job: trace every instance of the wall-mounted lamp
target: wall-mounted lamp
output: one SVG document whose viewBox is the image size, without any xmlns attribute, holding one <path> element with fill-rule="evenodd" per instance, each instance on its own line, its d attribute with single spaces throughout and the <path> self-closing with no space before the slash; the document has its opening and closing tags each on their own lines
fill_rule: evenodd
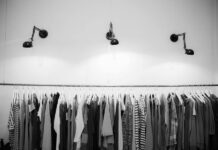
<svg viewBox="0 0 218 150">
<path fill-rule="evenodd" d="M 185 40 L 186 33 L 182 33 L 180 34 L 172 34 L 170 37 L 171 41 L 173 42 L 177 42 L 179 37 L 179 36 L 183 36 L 183 40 L 185 52 L 185 54 L 190 55 L 194 55 L 194 51 L 191 49 L 187 49 L 186 46 L 186 38 Z"/>
<path fill-rule="evenodd" d="M 29 40 L 24 42 L 23 45 L 24 48 L 31 48 L 33 45 L 33 40 L 35 32 L 35 30 L 39 31 L 39 36 L 42 38 L 46 38 L 48 36 L 48 32 L 46 30 L 42 29 L 40 29 L 34 26 L 33 29 L 32 36 Z"/>
<path fill-rule="evenodd" d="M 110 44 L 113 45 L 118 45 L 119 43 L 119 42 L 115 37 L 115 35 L 113 31 L 113 26 L 111 22 L 110 21 L 110 25 L 109 32 L 106 33 L 106 38 L 111 41 Z"/>
</svg>

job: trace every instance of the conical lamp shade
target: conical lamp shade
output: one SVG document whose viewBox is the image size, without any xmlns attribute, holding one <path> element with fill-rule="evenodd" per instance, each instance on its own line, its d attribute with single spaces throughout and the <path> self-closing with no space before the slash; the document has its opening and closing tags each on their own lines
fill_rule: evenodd
<svg viewBox="0 0 218 150">
<path fill-rule="evenodd" d="M 119 43 L 120 42 L 116 39 L 112 39 L 111 41 L 111 45 L 118 45 Z"/>
<path fill-rule="evenodd" d="M 32 41 L 27 41 L 23 43 L 23 47 L 26 48 L 30 48 L 34 45 L 32 45 Z"/>
</svg>

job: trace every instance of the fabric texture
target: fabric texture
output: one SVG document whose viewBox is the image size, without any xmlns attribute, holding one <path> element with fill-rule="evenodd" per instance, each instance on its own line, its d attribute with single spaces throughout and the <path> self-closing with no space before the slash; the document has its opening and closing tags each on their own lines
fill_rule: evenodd
<svg viewBox="0 0 218 150">
<path fill-rule="evenodd" d="M 150 100 L 147 96 L 145 100 L 147 105 L 146 108 L 147 106 L 147 110 L 146 125 L 147 125 L 146 128 L 146 134 L 145 149 L 148 150 L 152 150 L 153 148 L 153 136 L 151 122 L 151 108 L 150 110 L 151 105 Z"/>
<path fill-rule="evenodd" d="M 26 110 L 26 103 L 24 98 L 21 103 L 20 114 L 20 135 L 19 140 L 20 138 L 20 145 L 19 143 L 20 148 L 18 149 L 23 150 L 24 149 L 24 145 L 25 131 L 25 124 Z"/>
<path fill-rule="evenodd" d="M 26 107 L 26 111 L 25 124 L 25 131 L 24 146 L 24 150 L 29 150 L 30 149 L 29 144 L 29 124 L 30 120 L 29 115 L 29 107 L 27 103 Z"/>
<path fill-rule="evenodd" d="M 122 119 L 122 123 L 123 139 L 123 150 L 131 150 L 132 148 L 132 138 L 133 130 L 132 132 L 133 126 L 133 106 L 129 95 L 126 95 L 125 100 L 126 98 L 126 108 L 123 114 Z"/>
<path fill-rule="evenodd" d="M 119 150 L 119 138 L 118 134 L 119 126 L 119 112 L 120 106 L 119 108 L 119 103 L 117 100 L 116 105 L 116 111 L 114 121 L 113 134 L 114 132 L 114 150 Z"/>
<path fill-rule="evenodd" d="M 42 141 L 42 150 L 52 150 L 52 141 L 51 126 L 51 119 L 49 105 L 49 100 L 46 105 L 45 115 L 44 128 L 43 136 Z"/>
<path fill-rule="evenodd" d="M 9 137 L 9 140 L 10 146 L 13 150 L 14 146 L 15 138 L 14 130 L 15 128 L 14 115 L 13 110 L 14 112 L 14 104 L 12 103 L 10 108 L 8 122 Z"/>
<path fill-rule="evenodd" d="M 32 101 L 32 105 L 34 105 L 34 109 L 31 112 L 31 117 L 32 133 L 31 131 L 32 135 L 32 142 L 31 146 L 32 145 L 31 149 L 34 150 L 39 150 L 40 148 L 41 133 L 40 130 L 40 120 L 38 116 L 38 112 L 40 105 L 37 98 L 36 94 L 33 94 Z"/>
<path fill-rule="evenodd" d="M 33 93 L 24 95 L 15 95 L 9 111 L 8 125 L 10 146 L 12 150 L 104 150 L 216 150 L 218 141 L 218 110 L 218 99 L 215 95 L 211 95 L 207 93 L 192 93 L 180 94 L 171 92 L 166 94 L 154 93 L 143 95 L 137 95 L 136 98 L 133 94 L 101 95 L 94 94 L 84 95 L 86 94 L 77 95 L 72 99 L 68 100 L 62 94 L 60 99 L 59 93 L 48 95 L 43 93 L 38 99 L 37 95 Z"/>
<path fill-rule="evenodd" d="M 172 94 L 168 96 L 169 106 L 169 122 L 170 120 L 169 125 L 169 136 L 168 145 L 169 149 L 175 149 L 175 147 L 177 143 L 177 138 L 178 122 L 176 108 L 175 103 L 173 99 L 174 99 L 175 95 L 172 95 Z"/>
<path fill-rule="evenodd" d="M 79 142 L 80 141 L 80 137 L 84 128 L 83 115 L 83 102 L 82 101 L 79 103 L 78 110 L 76 118 L 76 131 L 75 135 L 74 142 Z"/>
<path fill-rule="evenodd" d="M 67 134 L 68 136 L 67 123 L 66 117 L 67 109 L 67 104 L 68 103 L 64 102 L 60 104 L 59 112 L 60 118 L 60 140 L 61 138 L 59 146 L 59 150 L 66 150 L 67 148 Z"/>
<path fill-rule="evenodd" d="M 59 100 L 59 102 L 57 104 L 56 114 L 54 120 L 54 129 L 57 135 L 56 144 L 55 148 L 56 146 L 56 150 L 59 150 L 60 138 L 60 114 L 59 116 L 60 112 L 60 101 L 62 100 Z"/>
</svg>

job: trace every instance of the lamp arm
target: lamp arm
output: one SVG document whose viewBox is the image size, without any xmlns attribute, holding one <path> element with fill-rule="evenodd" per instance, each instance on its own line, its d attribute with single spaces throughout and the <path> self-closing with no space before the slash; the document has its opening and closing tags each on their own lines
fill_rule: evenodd
<svg viewBox="0 0 218 150">
<path fill-rule="evenodd" d="M 35 26 L 34 25 L 33 30 L 31 38 L 31 40 L 32 42 L 35 34 L 35 30 L 40 31 L 40 29 Z"/>
<path fill-rule="evenodd" d="M 112 34 L 112 38 L 116 37 L 115 36 L 114 32 L 113 31 L 113 26 L 112 22 L 110 22 L 110 26 L 109 30 Z"/>
<path fill-rule="evenodd" d="M 186 49 L 186 35 L 187 34 L 183 33 L 183 39 L 184 45 L 184 49 Z"/>
<path fill-rule="evenodd" d="M 42 29 L 37 28 L 39 27 L 34 26 L 35 30 L 40 31 Z"/>
<path fill-rule="evenodd" d="M 109 31 L 113 32 L 113 27 L 112 22 L 110 22 L 110 26 Z"/>
<path fill-rule="evenodd" d="M 31 40 L 32 42 L 35 34 L 35 29 L 36 27 L 34 25 L 31 38 Z"/>
</svg>

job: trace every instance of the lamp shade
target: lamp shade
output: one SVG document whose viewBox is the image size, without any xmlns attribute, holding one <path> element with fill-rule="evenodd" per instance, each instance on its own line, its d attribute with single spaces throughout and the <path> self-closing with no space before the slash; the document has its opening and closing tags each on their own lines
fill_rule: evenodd
<svg viewBox="0 0 218 150">
<path fill-rule="evenodd" d="M 114 35 L 112 31 L 110 31 L 106 33 L 106 37 L 108 40 L 112 40 L 114 37 Z"/>
<path fill-rule="evenodd" d="M 194 55 L 194 51 L 191 49 L 185 49 L 185 54 L 190 55 Z"/>
<path fill-rule="evenodd" d="M 45 30 L 40 30 L 39 32 L 39 36 L 42 38 L 46 38 L 48 36 L 48 32 Z"/>
<path fill-rule="evenodd" d="M 120 42 L 116 39 L 112 39 L 111 41 L 111 45 L 118 45 L 119 43 Z"/>
<path fill-rule="evenodd" d="M 33 46 L 32 41 L 26 41 L 23 43 L 23 47 L 26 48 L 31 48 Z"/>
<path fill-rule="evenodd" d="M 172 42 L 177 42 L 178 40 L 178 35 L 174 34 L 173 33 L 170 37 L 170 38 Z"/>
</svg>

